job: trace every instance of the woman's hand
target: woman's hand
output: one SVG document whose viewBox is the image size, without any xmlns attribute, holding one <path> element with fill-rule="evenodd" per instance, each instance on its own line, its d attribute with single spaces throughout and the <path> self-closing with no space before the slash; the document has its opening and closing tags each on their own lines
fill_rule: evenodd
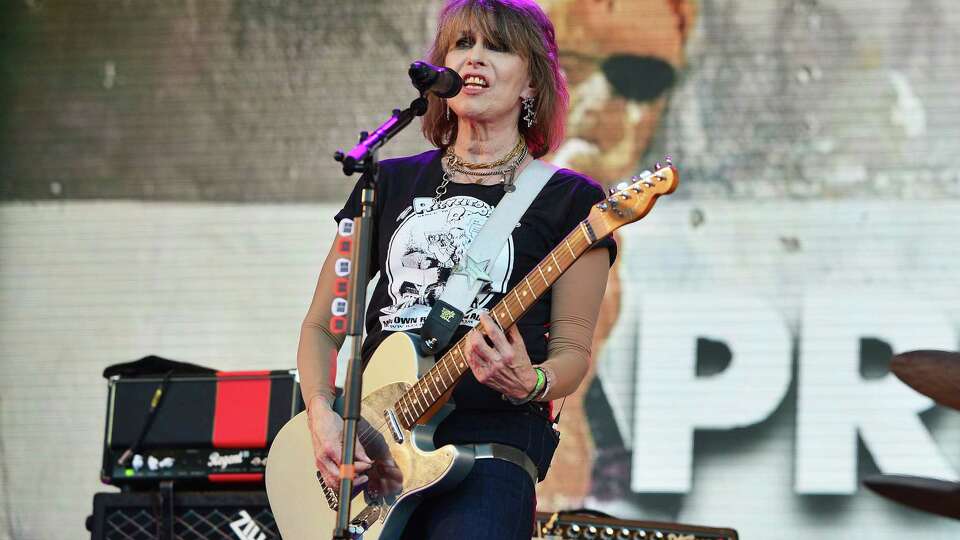
<svg viewBox="0 0 960 540">
<path fill-rule="evenodd" d="M 519 400 L 527 397 L 533 390 L 537 382 L 537 376 L 526 350 L 523 340 L 516 326 L 512 326 L 505 334 L 493 319 L 486 312 L 480 315 L 480 327 L 474 329 L 468 335 L 466 348 L 464 352 L 468 363 L 474 375 L 479 382 L 500 392 L 506 396 Z"/>
<path fill-rule="evenodd" d="M 339 470 L 342 448 L 341 444 L 343 424 L 343 418 L 333 410 L 323 398 L 315 398 L 308 408 L 308 423 L 311 434 L 315 459 L 315 464 L 325 484 L 335 490 L 339 490 Z M 362 444 L 358 440 L 355 449 L 355 484 L 361 484 L 367 481 L 367 476 L 360 474 L 372 468 L 372 461 L 368 456 Z"/>
</svg>

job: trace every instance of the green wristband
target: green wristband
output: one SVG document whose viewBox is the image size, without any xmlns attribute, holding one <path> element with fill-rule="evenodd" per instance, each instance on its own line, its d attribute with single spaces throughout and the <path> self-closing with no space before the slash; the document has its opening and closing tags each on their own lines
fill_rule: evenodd
<svg viewBox="0 0 960 540">
<path fill-rule="evenodd" d="M 512 405 L 520 405 L 525 404 L 533 400 L 543 389 L 546 383 L 546 375 L 542 368 L 538 367 L 534 367 L 537 377 L 537 380 L 534 389 L 526 396 L 520 399 L 516 399 L 508 396 L 504 396 Z"/>
</svg>

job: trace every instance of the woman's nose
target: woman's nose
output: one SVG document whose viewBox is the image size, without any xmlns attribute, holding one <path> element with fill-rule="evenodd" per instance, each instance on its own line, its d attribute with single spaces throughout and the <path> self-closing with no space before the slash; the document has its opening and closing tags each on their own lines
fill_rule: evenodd
<svg viewBox="0 0 960 540">
<path fill-rule="evenodd" d="M 485 62 L 485 50 L 482 44 L 478 41 L 469 51 L 467 57 L 467 63 L 475 65 L 483 65 Z"/>
</svg>

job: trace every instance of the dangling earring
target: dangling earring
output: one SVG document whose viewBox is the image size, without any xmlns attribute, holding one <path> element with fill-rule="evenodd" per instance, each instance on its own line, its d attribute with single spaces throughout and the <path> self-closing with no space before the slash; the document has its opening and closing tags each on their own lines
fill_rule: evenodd
<svg viewBox="0 0 960 540">
<path fill-rule="evenodd" d="M 450 111 L 448 103 L 446 99 L 444 99 L 445 114 L 445 118 L 449 123 L 450 119 Z"/>
<path fill-rule="evenodd" d="M 530 97 L 522 98 L 522 107 L 524 111 L 524 120 L 526 124 L 527 128 L 531 128 L 536 123 L 534 106 L 535 98 L 531 96 Z"/>
</svg>

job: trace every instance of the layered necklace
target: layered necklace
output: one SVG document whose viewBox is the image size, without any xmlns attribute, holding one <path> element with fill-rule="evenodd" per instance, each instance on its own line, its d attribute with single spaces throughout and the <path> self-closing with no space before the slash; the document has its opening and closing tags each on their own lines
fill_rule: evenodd
<svg viewBox="0 0 960 540">
<path fill-rule="evenodd" d="M 483 181 L 483 177 L 500 176 L 504 191 L 508 193 L 515 191 L 514 179 L 517 168 L 527 155 L 527 145 L 522 135 L 513 149 L 500 159 L 487 163 L 475 163 L 465 161 L 455 154 L 452 146 L 447 147 L 443 159 L 443 180 L 437 188 L 435 201 L 445 194 L 454 173 L 458 173 L 470 177 L 477 177 L 477 184 Z"/>
</svg>

